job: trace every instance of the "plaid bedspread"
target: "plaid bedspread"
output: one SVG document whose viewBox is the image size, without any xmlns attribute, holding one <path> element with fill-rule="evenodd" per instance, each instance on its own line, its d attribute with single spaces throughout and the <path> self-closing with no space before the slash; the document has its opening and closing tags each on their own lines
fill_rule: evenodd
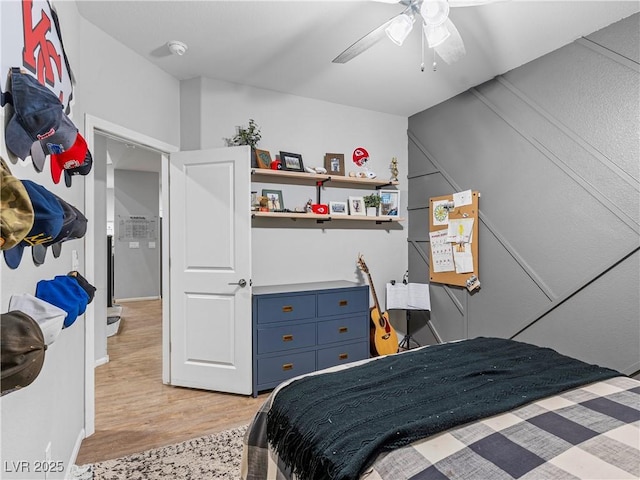
<svg viewBox="0 0 640 480">
<path fill-rule="evenodd" d="M 459 427 L 414 443 L 408 446 L 379 456 L 372 466 L 360 477 L 367 480 L 417 480 L 584 479 L 640 479 L 640 382 L 626 377 L 616 377 L 568 391 L 486 419 Z M 296 480 L 269 447 L 266 438 L 266 420 L 268 410 L 278 390 L 274 390 L 256 415 L 245 436 L 241 470 L 243 480 L 282 479 Z"/>
</svg>

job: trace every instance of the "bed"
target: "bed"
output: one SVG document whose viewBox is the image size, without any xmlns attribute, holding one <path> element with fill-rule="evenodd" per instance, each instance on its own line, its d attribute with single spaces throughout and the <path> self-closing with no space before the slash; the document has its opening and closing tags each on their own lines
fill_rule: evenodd
<svg viewBox="0 0 640 480">
<path fill-rule="evenodd" d="M 640 479 L 640 382 L 613 370 L 582 362 L 549 349 L 510 340 L 480 337 L 426 347 L 331 368 L 289 380 L 273 390 L 253 419 L 244 438 L 241 474 L 244 480 L 275 479 L 365 479 L 369 480 L 522 479 Z"/>
</svg>

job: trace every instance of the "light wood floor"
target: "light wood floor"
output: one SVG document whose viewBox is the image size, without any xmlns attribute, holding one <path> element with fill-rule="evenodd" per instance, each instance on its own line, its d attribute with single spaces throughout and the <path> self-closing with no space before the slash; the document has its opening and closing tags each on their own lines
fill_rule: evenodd
<svg viewBox="0 0 640 480">
<path fill-rule="evenodd" d="M 264 393 L 257 398 L 168 386 L 162 383 L 162 355 L 161 300 L 121 303 L 123 311 L 119 334 L 108 338 L 109 363 L 96 368 L 96 408 L 95 433 L 82 442 L 76 464 L 81 465 L 118 457 L 179 442 L 204 435 L 247 424 L 268 395 Z"/>
</svg>

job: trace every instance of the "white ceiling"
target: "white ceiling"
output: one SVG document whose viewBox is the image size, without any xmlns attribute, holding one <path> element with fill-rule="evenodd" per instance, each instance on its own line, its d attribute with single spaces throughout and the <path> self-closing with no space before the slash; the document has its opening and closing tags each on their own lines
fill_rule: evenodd
<svg viewBox="0 0 640 480">
<path fill-rule="evenodd" d="M 157 171 L 156 165 L 160 160 L 160 153 L 143 146 L 124 142 L 114 138 L 106 137 L 106 148 L 108 152 L 107 164 L 117 169 L 131 162 L 131 157 L 136 157 L 138 161 L 137 171 Z"/>
<path fill-rule="evenodd" d="M 403 6 L 371 1 L 133 1 L 105 1 L 81 0 L 77 2 L 81 16 L 177 79 L 187 79 L 201 76 L 393 114 L 410 116 L 485 81 L 545 54 L 640 10 L 639 1 L 532 1 L 510 0 L 479 6 L 451 8 L 450 16 L 464 40 L 467 52 L 464 58 L 451 66 L 439 60 L 436 72 L 432 70 L 433 54 L 427 48 L 426 69 L 421 73 L 421 29 L 416 27 L 400 48 L 386 38 L 346 64 L 335 64 L 330 61 L 359 38 L 402 11 Z M 170 55 L 166 42 L 179 39 L 189 46 L 184 56 Z"/>
<path fill-rule="evenodd" d="M 153 172 L 160 172 L 161 162 L 161 155 L 157 152 L 146 148 L 140 145 L 135 145 L 110 137 L 106 137 L 107 188 L 114 188 L 113 169 Z"/>
</svg>

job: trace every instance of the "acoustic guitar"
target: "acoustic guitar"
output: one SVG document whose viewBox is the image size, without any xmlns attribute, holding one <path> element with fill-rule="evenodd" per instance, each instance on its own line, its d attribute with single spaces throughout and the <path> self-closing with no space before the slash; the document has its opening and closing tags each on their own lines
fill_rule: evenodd
<svg viewBox="0 0 640 480">
<path fill-rule="evenodd" d="M 370 336 L 370 345 L 371 355 L 376 356 L 397 353 L 399 347 L 397 333 L 390 324 L 388 312 L 382 312 L 378 300 L 369 270 L 362 256 L 363 255 L 359 255 L 358 264 L 361 270 L 367 274 L 368 279 L 371 289 L 374 305 L 370 310 L 371 323 Z"/>
</svg>

